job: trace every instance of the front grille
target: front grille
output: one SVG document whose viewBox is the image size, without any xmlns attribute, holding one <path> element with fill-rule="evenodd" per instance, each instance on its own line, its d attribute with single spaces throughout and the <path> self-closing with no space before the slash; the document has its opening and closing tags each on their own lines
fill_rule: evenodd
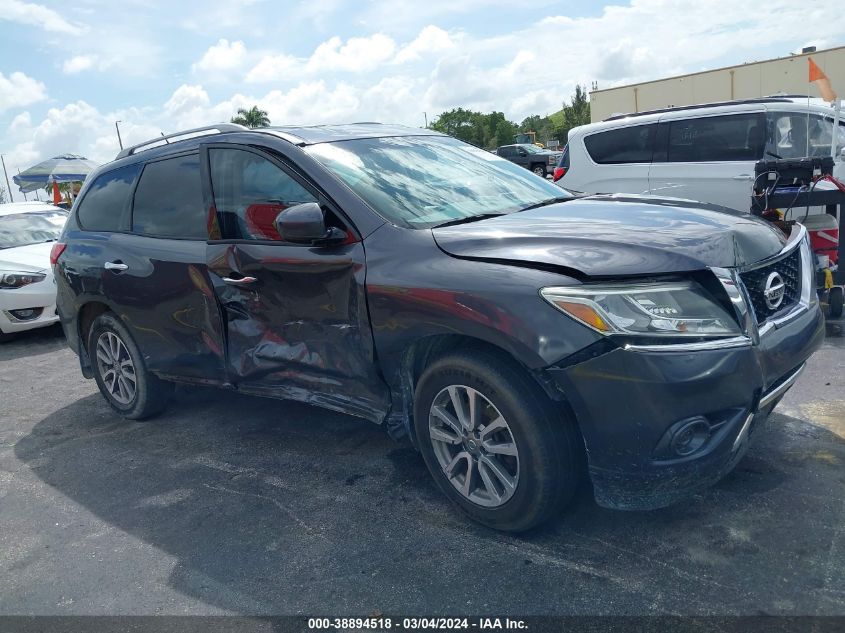
<svg viewBox="0 0 845 633">
<path fill-rule="evenodd" d="M 748 292 L 758 323 L 761 323 L 772 316 L 796 305 L 801 297 L 801 257 L 800 248 L 796 248 L 789 255 L 771 264 L 741 273 L 740 277 Z M 784 281 L 784 294 L 782 302 L 777 307 L 772 308 L 767 304 L 765 290 L 768 279 L 773 272 L 777 272 Z"/>
</svg>

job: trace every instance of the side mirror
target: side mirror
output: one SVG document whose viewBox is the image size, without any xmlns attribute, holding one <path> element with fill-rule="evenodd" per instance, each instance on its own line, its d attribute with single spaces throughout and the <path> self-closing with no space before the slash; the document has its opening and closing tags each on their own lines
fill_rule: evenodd
<svg viewBox="0 0 845 633">
<path fill-rule="evenodd" d="M 321 242 L 333 242 L 345 239 L 346 233 L 335 227 L 327 229 L 323 212 L 319 205 L 313 201 L 292 206 L 280 212 L 274 221 L 274 227 L 284 242 L 310 244 Z"/>
<path fill-rule="evenodd" d="M 839 157 L 841 161 L 845 162 L 845 147 L 842 147 L 840 150 Z"/>
</svg>

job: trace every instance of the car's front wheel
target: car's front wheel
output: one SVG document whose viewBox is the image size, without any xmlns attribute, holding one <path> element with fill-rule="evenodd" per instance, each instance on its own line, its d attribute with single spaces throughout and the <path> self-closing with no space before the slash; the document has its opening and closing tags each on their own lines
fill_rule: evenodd
<svg viewBox="0 0 845 633">
<path fill-rule="evenodd" d="M 92 325 L 88 337 L 88 351 L 94 370 L 95 380 L 102 394 L 111 407 L 124 417 L 131 419 L 142 419 L 155 415 L 164 409 L 173 391 L 173 384 L 160 379 L 146 370 L 141 353 L 125 326 L 113 314 L 105 313 L 97 318 Z"/>
<path fill-rule="evenodd" d="M 529 377 L 515 364 L 496 354 L 483 352 L 462 352 L 448 355 L 434 362 L 421 376 L 415 393 L 415 424 L 418 443 L 427 466 L 441 490 L 472 518 L 492 528 L 510 531 L 524 531 L 542 523 L 559 511 L 573 496 L 579 479 L 581 459 L 577 430 Z"/>
<path fill-rule="evenodd" d="M 541 165 L 537 164 L 539 165 L 535 165 L 532 169 L 533 173 L 543 178 L 547 177 L 546 176 L 546 170 L 545 166 Z"/>
</svg>

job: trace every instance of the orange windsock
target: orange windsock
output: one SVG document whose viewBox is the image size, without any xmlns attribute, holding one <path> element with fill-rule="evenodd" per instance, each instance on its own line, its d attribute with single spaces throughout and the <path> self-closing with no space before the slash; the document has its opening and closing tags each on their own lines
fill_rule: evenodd
<svg viewBox="0 0 845 633">
<path fill-rule="evenodd" d="M 837 101 L 837 95 L 833 90 L 829 79 L 819 66 L 815 63 L 811 57 L 808 57 L 809 71 L 809 82 L 816 84 L 821 96 L 825 101 L 832 102 Z"/>
<path fill-rule="evenodd" d="M 62 202 L 62 197 L 60 192 L 58 183 L 54 180 L 52 189 L 53 193 L 53 203 L 57 205 Z"/>
</svg>

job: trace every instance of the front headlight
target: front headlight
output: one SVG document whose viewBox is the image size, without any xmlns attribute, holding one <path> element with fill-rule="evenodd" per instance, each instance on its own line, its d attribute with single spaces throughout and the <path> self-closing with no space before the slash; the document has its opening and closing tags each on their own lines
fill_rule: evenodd
<svg viewBox="0 0 845 633">
<path fill-rule="evenodd" d="M 600 285 L 587 285 L 572 287 L 550 287 L 541 289 L 541 295 L 556 308 L 602 334 L 622 334 L 655 337 L 715 337 L 734 336 L 741 333 L 737 323 L 724 308 L 706 294 L 702 288 L 693 282 L 680 282 Z"/>
<path fill-rule="evenodd" d="M 46 274 L 4 270 L 0 270 L 0 288 L 5 289 L 19 288 L 37 282 L 42 281 L 46 278 Z"/>
</svg>

